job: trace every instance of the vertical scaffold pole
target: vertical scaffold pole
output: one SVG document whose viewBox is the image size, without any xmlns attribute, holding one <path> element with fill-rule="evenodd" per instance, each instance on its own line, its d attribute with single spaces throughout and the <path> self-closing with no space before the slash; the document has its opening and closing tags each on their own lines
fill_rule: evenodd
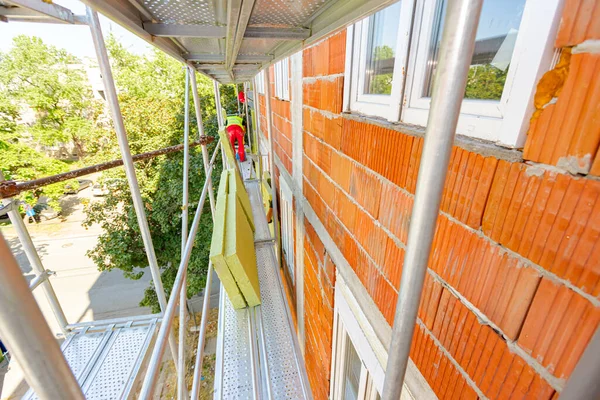
<svg viewBox="0 0 600 400">
<path fill-rule="evenodd" d="M 279 222 L 277 204 L 277 192 L 275 186 L 275 178 L 274 151 L 274 145 L 272 123 L 271 104 L 270 81 L 271 76 L 270 69 L 266 67 L 265 74 L 265 96 L 267 129 L 269 146 L 269 164 L 271 176 L 271 185 L 273 209 L 272 213 L 274 226 L 274 237 L 277 248 L 276 254 L 279 261 L 281 261 L 280 252 L 279 227 Z"/>
<path fill-rule="evenodd" d="M 203 120 L 201 110 L 200 98 L 198 93 L 195 72 L 192 66 L 188 66 L 190 76 L 190 80 L 194 102 L 197 124 L 199 139 L 201 142 L 202 153 L 205 176 L 209 181 L 209 198 L 211 210 L 211 214 L 214 221 L 215 199 L 212 181 L 212 177 L 206 175 L 208 171 L 209 158 L 207 146 L 202 139 L 205 133 L 204 131 Z"/>
<path fill-rule="evenodd" d="M 203 300 L 201 319 L 194 372 L 193 384 L 191 394 L 191 399 L 198 399 L 201 381 L 204 348 L 210 304 L 210 291 L 212 280 L 213 271 L 212 262 L 209 262 Z M 188 66 L 189 70 L 196 115 L 199 136 L 201 141 L 204 134 L 204 129 L 199 95 L 198 95 L 195 71 L 192 66 Z M 209 159 L 207 145 L 202 143 L 203 167 L 204 165 L 205 176 L 208 181 L 208 188 L 211 211 L 211 215 L 214 222 L 215 204 L 214 193 L 212 183 L 212 178 L 209 174 Z"/>
<path fill-rule="evenodd" d="M 217 115 L 218 126 L 219 130 L 225 129 L 225 121 L 222 110 L 221 100 L 219 88 L 219 83 L 214 79 L 213 84 L 214 88 L 215 104 Z M 221 153 L 223 168 L 227 168 L 227 161 L 224 152 L 223 147 L 224 143 L 221 143 Z"/>
<path fill-rule="evenodd" d="M 260 121 L 260 109 L 259 96 L 257 88 L 258 88 L 257 82 L 258 76 L 261 72 L 259 72 L 254 79 L 254 103 L 256 115 L 257 128 L 256 131 L 256 146 L 258 158 L 258 173 L 260 176 L 258 177 L 262 186 L 263 180 L 263 162 L 261 150 L 261 141 L 260 137 L 262 129 Z"/>
<path fill-rule="evenodd" d="M 4 237 L 0 233 L 0 336 L 23 370 L 27 382 L 40 399 L 54 399 L 83 400 L 84 396 L 53 335 L 40 310 Z"/>
<path fill-rule="evenodd" d="M 45 269 L 25 224 L 18 210 L 18 205 L 16 202 L 8 213 L 9 218 L 16 231 L 17 235 L 29 262 L 36 275 L 39 276 L 44 273 Z M 66 317 L 57 297 L 49 278 L 42 283 L 42 285 L 45 295 L 52 311 L 58 323 L 62 333 L 66 336 L 67 332 L 66 327 L 68 324 Z M 4 204 L 8 204 L 17 201 L 15 199 L 5 199 Z M 4 181 L 4 176 L 0 170 L 0 182 Z"/>
<path fill-rule="evenodd" d="M 87 16 L 95 48 L 109 106 L 115 128 L 120 149 L 137 219 L 141 234 L 160 308 L 164 313 L 167 303 L 159 268 L 145 212 L 145 208 L 139 187 L 119 104 L 115 85 L 97 13 L 87 6 Z M 177 367 L 177 346 L 175 338 L 172 334 L 169 338 L 169 343 L 172 356 Z"/>
<path fill-rule="evenodd" d="M 184 69 L 185 73 L 184 116 L 184 141 L 183 164 L 182 201 L 182 211 L 181 258 L 183 256 L 188 237 L 188 218 L 189 196 L 189 88 L 190 84 L 189 75 L 189 71 L 186 65 Z M 188 394 L 186 381 L 185 354 L 186 313 L 187 291 L 187 265 L 183 273 L 183 281 L 179 301 L 179 319 L 178 366 L 177 384 L 178 396 L 178 400 L 187 400 Z"/>
<path fill-rule="evenodd" d="M 437 220 L 442 193 L 466 84 L 467 75 L 473 52 L 478 23 L 483 0 L 455 0 L 448 3 L 431 105 L 422 153 L 413 211 L 411 217 L 406 252 L 397 302 L 382 396 L 382 400 L 396 400 L 400 399 L 415 326 L 416 318 Z"/>
<path fill-rule="evenodd" d="M 250 153 L 252 150 L 252 128 L 251 130 L 252 125 L 251 123 L 249 110 L 248 103 L 248 84 L 244 82 L 243 86 L 243 90 L 245 98 L 244 106 L 246 118 L 246 125 L 248 136 L 248 142 L 250 149 Z"/>
</svg>

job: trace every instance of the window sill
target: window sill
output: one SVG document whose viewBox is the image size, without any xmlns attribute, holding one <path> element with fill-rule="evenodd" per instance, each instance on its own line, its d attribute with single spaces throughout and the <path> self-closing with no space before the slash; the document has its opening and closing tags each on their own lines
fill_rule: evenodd
<svg viewBox="0 0 600 400">
<path fill-rule="evenodd" d="M 455 145 L 465 150 L 477 153 L 485 157 L 490 156 L 511 162 L 519 162 L 523 160 L 522 150 L 506 148 L 498 145 L 492 142 L 463 135 L 457 134 L 455 138 Z M 425 127 L 399 122 L 391 122 L 383 118 L 371 116 L 367 116 L 356 112 L 342 112 L 342 118 L 375 125 L 416 137 L 425 137 Z"/>
</svg>

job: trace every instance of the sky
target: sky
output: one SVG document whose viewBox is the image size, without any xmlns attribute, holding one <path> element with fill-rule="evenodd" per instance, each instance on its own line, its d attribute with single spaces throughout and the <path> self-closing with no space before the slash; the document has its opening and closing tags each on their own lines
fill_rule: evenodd
<svg viewBox="0 0 600 400">
<path fill-rule="evenodd" d="M 80 25 L 11 22 L 7 23 L 0 22 L 0 52 L 8 52 L 12 46 L 12 38 L 22 34 L 41 37 L 44 42 L 66 50 L 70 53 L 80 58 L 89 57 L 96 58 L 89 27 Z M 149 53 L 152 47 L 144 41 L 117 24 L 100 15 L 100 20 L 103 34 L 105 38 L 112 32 L 127 49 L 137 54 Z M 69 9 L 76 14 L 85 15 L 85 5 L 77 0 L 57 0 L 53 2 Z"/>
</svg>

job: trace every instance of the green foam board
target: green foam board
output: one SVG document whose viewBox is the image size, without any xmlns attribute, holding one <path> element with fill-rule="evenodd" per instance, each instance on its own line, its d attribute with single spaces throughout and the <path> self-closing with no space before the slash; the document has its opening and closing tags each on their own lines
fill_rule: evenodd
<svg viewBox="0 0 600 400">
<path fill-rule="evenodd" d="M 222 175 L 219 190 L 219 194 L 224 193 L 217 197 L 217 201 L 215 213 L 215 219 L 210 251 L 210 259 L 234 308 L 238 309 L 246 307 L 246 302 L 229 268 L 224 255 L 226 230 L 227 202 L 228 172 L 224 171 Z"/>
<path fill-rule="evenodd" d="M 231 173 L 229 175 L 229 193 L 236 193 L 240 201 L 245 215 L 253 232 L 255 231 L 253 216 L 249 197 L 245 187 L 243 183 L 237 174 Z"/>
<path fill-rule="evenodd" d="M 244 214 L 240 200 L 236 194 L 230 193 L 227 197 L 227 213 L 226 220 L 224 252 L 226 262 L 244 298 L 249 306 L 255 306 L 261 304 L 260 291 L 255 250 L 252 230 Z"/>
</svg>

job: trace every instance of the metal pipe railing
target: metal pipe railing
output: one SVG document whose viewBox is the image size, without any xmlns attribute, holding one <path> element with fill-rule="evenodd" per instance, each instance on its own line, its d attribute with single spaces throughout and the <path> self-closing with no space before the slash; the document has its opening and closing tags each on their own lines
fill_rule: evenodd
<svg viewBox="0 0 600 400">
<path fill-rule="evenodd" d="M 115 85 L 97 13 L 88 6 L 87 15 L 100 70 L 102 75 L 104 86 L 116 133 L 132 197 L 134 207 L 149 265 L 157 297 L 161 310 L 165 311 L 167 303 L 159 268 L 145 212 L 145 208 L 138 183 L 119 104 Z M 170 336 L 169 341 L 173 359 L 177 361 L 177 346 L 175 336 Z"/>
<path fill-rule="evenodd" d="M 210 303 L 210 290 L 212 281 L 213 269 L 212 262 L 209 262 L 205 287 L 204 292 L 201 321 L 199 330 L 199 334 L 193 379 L 191 394 L 191 399 L 196 400 L 199 398 L 204 352 L 204 348 Z"/>
<path fill-rule="evenodd" d="M 217 115 L 217 119 L 219 131 L 225 128 L 225 122 L 224 117 L 222 112 L 222 108 L 219 87 L 219 83 L 215 80 L 213 83 L 214 92 L 215 100 L 215 106 Z M 227 159 L 225 156 L 224 149 L 221 147 L 222 162 L 223 168 L 227 168 Z M 223 143 L 220 144 L 223 146 Z"/>
<path fill-rule="evenodd" d="M 253 94 L 253 102 L 256 115 L 256 150 L 258 158 L 258 170 L 257 174 L 261 176 L 257 176 L 258 180 L 263 184 L 263 162 L 261 152 L 261 146 L 260 137 L 261 133 L 260 112 L 260 106 L 258 97 L 257 82 L 258 73 L 253 80 L 254 87 Z"/>
<path fill-rule="evenodd" d="M 182 229 L 181 236 L 182 240 L 181 247 L 181 257 L 183 257 L 188 234 L 188 218 L 189 196 L 189 83 L 189 69 L 184 66 L 185 74 L 184 117 L 184 145 L 183 168 L 182 197 Z M 180 291 L 179 304 L 179 331 L 178 354 L 178 365 L 177 386 L 178 400 L 186 400 L 188 396 L 186 381 L 185 353 L 186 313 L 187 291 L 187 265 L 183 272 L 182 286 Z"/>
<path fill-rule="evenodd" d="M 212 281 L 213 269 L 212 262 L 209 261 L 205 286 L 204 291 L 204 295 L 199 333 L 194 371 L 192 385 L 191 398 L 197 400 L 199 397 L 200 385 L 201 381 L 205 341 L 210 307 L 210 293 Z M 205 176 L 208 181 L 209 189 L 209 195 L 211 210 L 211 215 L 214 223 L 215 219 L 215 208 L 214 193 L 212 187 L 212 178 L 208 171 L 208 153 L 206 146 L 202 146 L 202 151 L 204 163 Z M 197 117 L 198 128 L 199 134 L 203 134 L 204 130 L 200 107 L 200 103 L 195 78 L 195 72 L 190 66 L 190 71 L 192 79 L 192 90 Z"/>
<path fill-rule="evenodd" d="M 70 171 L 63 173 L 19 183 L 11 181 L 0 182 L 0 198 L 13 197 L 24 191 L 28 191 L 52 184 L 61 182 L 98 172 L 118 167 L 123 165 L 123 159 L 118 159 Z M 179 151 L 183 149 L 184 144 L 180 144 L 132 156 L 132 160 L 135 162 Z M 201 141 L 190 143 L 190 148 L 203 144 L 206 145 L 206 141 L 212 139 L 212 137 L 204 137 Z"/>
<path fill-rule="evenodd" d="M 0 232 L 0 336 L 10 352 L 19 363 L 29 384 L 39 398 L 44 399 L 84 400 L 84 396 L 62 353 L 59 345 L 52 333 L 23 276 L 21 271 L 4 238 Z"/>
<path fill-rule="evenodd" d="M 248 101 L 248 84 L 245 82 L 243 85 L 243 90 L 245 99 L 244 103 L 244 107 L 246 118 L 246 127 L 248 135 L 249 148 L 252 149 L 252 125 L 249 112 Z"/>
<path fill-rule="evenodd" d="M 33 270 L 37 276 L 42 276 L 46 270 L 37 251 L 25 224 L 18 210 L 18 205 L 11 204 L 10 209 L 7 213 L 11 222 L 14 227 L 27 258 Z M 68 323 L 65 315 L 50 281 L 45 279 L 42 286 L 46 298 L 63 334 L 66 336 Z M 4 180 L 3 172 L 0 170 L 0 182 Z M 15 202 L 9 198 L 4 202 Z"/>
<path fill-rule="evenodd" d="M 202 117 L 200 99 L 198 94 L 195 70 L 192 66 L 188 66 L 195 109 L 198 132 L 199 138 L 205 137 L 204 134 L 203 118 Z M 205 175 L 209 181 L 209 199 L 212 213 L 213 211 L 213 214 L 216 206 L 213 187 L 212 177 L 207 175 L 208 165 L 209 159 L 207 145 L 203 144 L 201 148 Z"/>
<path fill-rule="evenodd" d="M 448 3 L 433 93 L 418 177 L 414 206 L 411 217 L 406 251 L 394 321 L 382 396 L 383 400 L 400 400 L 419 305 L 436 223 L 450 155 L 465 89 L 467 75 L 473 52 L 478 23 L 483 0 L 455 0 Z"/>
<path fill-rule="evenodd" d="M 207 195 L 208 189 L 208 180 L 205 180 L 200 200 L 191 226 L 191 230 L 187 239 L 185 248 L 168 303 L 163 315 L 163 320 L 156 341 L 139 397 L 141 399 L 149 399 L 153 396 L 153 392 L 158 379 L 162 358 L 165 350 L 167 338 L 170 334 L 180 292 L 182 289 L 185 272 L 190 258 L 202 212 Z M 218 153 L 218 145 L 211 158 L 208 174 L 212 173 L 217 153 Z"/>
<path fill-rule="evenodd" d="M 38 286 L 45 282 L 50 276 L 55 275 L 55 272 L 48 270 L 46 270 L 41 273 L 43 274 L 38 275 L 29 283 L 29 287 L 31 291 L 35 290 Z"/>
</svg>

